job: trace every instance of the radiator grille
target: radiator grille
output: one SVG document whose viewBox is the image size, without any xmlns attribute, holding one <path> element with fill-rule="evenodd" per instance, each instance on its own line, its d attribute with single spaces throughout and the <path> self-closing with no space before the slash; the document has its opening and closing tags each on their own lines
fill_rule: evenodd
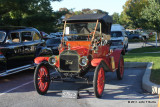
<svg viewBox="0 0 160 107">
<path fill-rule="evenodd" d="M 79 55 L 61 55 L 60 58 L 60 70 L 63 72 L 71 71 L 78 72 L 79 65 L 78 56 Z"/>
<path fill-rule="evenodd" d="M 117 46 L 121 45 L 121 42 L 123 41 L 119 40 L 111 40 L 112 43 L 111 46 Z"/>
</svg>

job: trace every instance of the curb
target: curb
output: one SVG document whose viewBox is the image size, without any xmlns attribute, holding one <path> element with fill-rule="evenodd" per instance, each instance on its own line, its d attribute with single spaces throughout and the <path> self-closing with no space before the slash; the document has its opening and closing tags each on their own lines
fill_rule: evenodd
<svg viewBox="0 0 160 107">
<path fill-rule="evenodd" d="M 154 62 L 125 62 L 125 66 L 124 67 L 138 68 L 142 67 L 146 67 L 146 69 L 142 79 L 142 88 L 147 91 L 153 94 L 160 94 L 160 85 L 158 85 L 154 83 L 153 84 L 150 80 L 151 71 L 153 63 Z"/>
<path fill-rule="evenodd" d="M 124 65 L 124 67 L 137 68 L 142 68 L 143 66 L 143 68 L 147 66 L 148 62 L 125 62 Z"/>
</svg>

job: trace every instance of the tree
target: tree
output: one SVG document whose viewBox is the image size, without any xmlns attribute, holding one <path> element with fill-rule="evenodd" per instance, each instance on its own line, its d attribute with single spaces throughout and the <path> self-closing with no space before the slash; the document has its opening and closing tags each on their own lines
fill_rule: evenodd
<svg viewBox="0 0 160 107">
<path fill-rule="evenodd" d="M 135 28 L 140 27 L 142 26 L 144 22 L 143 21 L 142 19 L 141 21 L 142 14 L 141 16 L 141 12 L 145 7 L 146 6 L 148 5 L 148 0 L 129 0 L 127 1 L 126 1 L 125 5 L 123 7 L 123 16 L 125 16 L 125 17 L 128 21 L 129 22 L 129 26 L 131 26 Z"/>
<path fill-rule="evenodd" d="M 160 4 L 158 3 L 154 0 L 147 0 L 149 1 L 149 5 L 147 6 L 145 6 L 145 7 L 141 13 L 142 17 L 142 19 L 143 19 L 145 23 L 144 23 L 146 28 L 149 29 L 151 29 L 157 31 L 159 33 L 160 33 Z M 159 39 L 160 39 L 160 35 L 159 34 Z"/>
<path fill-rule="evenodd" d="M 0 0 L 0 25 L 3 26 L 11 26 L 9 25 L 16 26 L 30 26 L 38 28 L 40 30 L 42 30 L 48 32 L 53 30 L 55 26 L 54 26 L 57 21 L 57 17 L 55 13 L 54 14 L 51 6 L 51 2 L 56 1 L 62 1 L 60 0 Z"/>
<path fill-rule="evenodd" d="M 98 9 L 94 9 L 93 8 L 92 13 L 103 14 L 108 14 L 108 12 Z"/>
<path fill-rule="evenodd" d="M 82 11 L 74 11 L 74 9 L 69 10 L 69 14 L 68 12 L 65 16 L 65 18 L 68 18 L 75 15 L 88 14 L 108 14 L 108 12 L 98 9 L 94 9 L 92 10 L 88 8 L 84 9 L 80 10 Z"/>
<path fill-rule="evenodd" d="M 112 16 L 113 20 L 113 24 L 119 24 L 120 23 L 119 20 L 120 17 L 118 13 L 115 12 L 115 14 L 114 12 Z"/>
</svg>

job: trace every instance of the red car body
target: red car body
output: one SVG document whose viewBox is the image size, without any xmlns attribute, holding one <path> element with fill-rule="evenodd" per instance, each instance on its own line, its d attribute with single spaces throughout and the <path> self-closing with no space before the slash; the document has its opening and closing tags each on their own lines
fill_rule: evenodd
<svg viewBox="0 0 160 107">
<path fill-rule="evenodd" d="M 35 63 L 38 64 L 37 68 L 35 72 L 34 80 L 35 86 L 36 89 L 39 94 L 44 94 L 47 92 L 49 85 L 50 81 L 49 68 L 56 68 L 56 70 L 60 73 L 61 77 L 61 79 L 76 77 L 81 77 L 83 78 L 90 68 L 95 68 L 94 76 L 93 78 L 93 82 L 94 92 L 96 97 L 99 98 L 101 97 L 104 89 L 105 83 L 105 72 L 117 72 L 117 77 L 118 79 L 122 79 L 124 70 L 124 62 L 122 54 L 122 49 L 116 49 L 114 50 L 110 49 L 110 31 L 112 22 L 112 18 L 106 14 L 92 14 L 88 15 L 82 15 L 74 16 L 66 20 L 65 20 L 63 37 L 66 36 L 75 36 L 79 39 L 75 39 L 68 41 L 64 41 L 62 38 L 62 42 L 59 47 L 59 55 L 57 56 L 45 57 L 38 57 L 35 59 Z M 67 33 L 69 34 L 65 34 L 66 30 L 66 29 L 70 29 L 67 32 L 74 30 L 73 34 Z"/>
</svg>

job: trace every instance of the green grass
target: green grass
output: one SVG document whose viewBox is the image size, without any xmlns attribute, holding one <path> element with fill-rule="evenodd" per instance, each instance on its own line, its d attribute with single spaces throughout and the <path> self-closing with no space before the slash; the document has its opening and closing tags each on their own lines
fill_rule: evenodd
<svg viewBox="0 0 160 107">
<path fill-rule="evenodd" d="M 157 84 L 160 84 L 160 53 L 146 53 L 142 53 L 142 49 L 143 50 L 146 52 L 146 48 L 138 48 L 140 49 L 135 49 L 131 51 L 127 54 L 124 56 L 125 63 L 126 62 L 153 62 L 153 65 L 150 79 L 151 81 Z M 149 48 L 147 47 L 148 52 L 151 52 L 152 49 L 152 52 L 157 51 L 156 49 Z M 160 49 L 160 47 L 157 48 Z"/>
<path fill-rule="evenodd" d="M 154 35 L 150 36 L 151 37 L 147 40 L 150 41 L 155 41 L 155 35 Z"/>
<path fill-rule="evenodd" d="M 138 53 L 151 52 L 156 52 L 160 51 L 160 47 L 142 47 L 144 48 L 140 48 L 134 49 L 128 52 L 131 53 Z"/>
</svg>

